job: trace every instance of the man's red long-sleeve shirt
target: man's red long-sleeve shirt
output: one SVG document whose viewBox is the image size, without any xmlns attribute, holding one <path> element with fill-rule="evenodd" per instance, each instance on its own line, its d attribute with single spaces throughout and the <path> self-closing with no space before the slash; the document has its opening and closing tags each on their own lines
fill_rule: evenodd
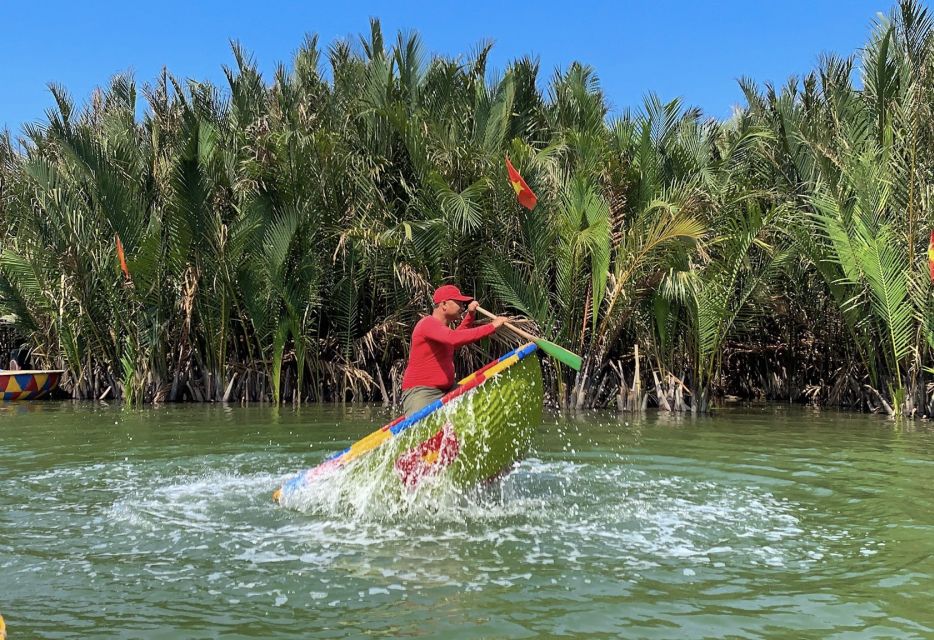
<svg viewBox="0 0 934 640">
<path fill-rule="evenodd" d="M 455 371 L 453 358 L 455 348 L 477 341 L 495 332 L 495 327 L 491 324 L 472 328 L 474 316 L 469 312 L 458 327 L 452 330 L 442 322 L 430 315 L 423 318 L 416 324 L 412 336 L 409 361 L 403 377 L 402 386 L 403 390 L 418 386 L 427 386 L 447 390 L 453 386 Z"/>
</svg>

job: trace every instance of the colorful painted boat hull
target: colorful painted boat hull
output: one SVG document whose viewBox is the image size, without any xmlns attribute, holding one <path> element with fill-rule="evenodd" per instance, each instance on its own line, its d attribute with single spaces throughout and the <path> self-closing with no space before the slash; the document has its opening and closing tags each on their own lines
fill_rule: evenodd
<svg viewBox="0 0 934 640">
<path fill-rule="evenodd" d="M 58 370 L 22 370 L 18 371 L 10 370 L 0 371 L 0 399 L 7 401 L 32 400 L 42 398 L 48 395 L 58 387 L 64 371 Z"/>
<path fill-rule="evenodd" d="M 339 471 L 380 483 L 388 489 L 414 489 L 426 478 L 439 476 L 459 487 L 477 485 L 507 472 L 528 453 L 536 429 L 541 422 L 543 403 L 542 375 L 534 344 L 528 344 L 490 363 L 461 381 L 455 389 L 440 400 L 408 417 L 402 416 L 358 441 L 348 448 L 334 454 L 318 466 L 299 473 L 285 483 L 272 497 L 282 505 L 318 479 Z"/>
</svg>

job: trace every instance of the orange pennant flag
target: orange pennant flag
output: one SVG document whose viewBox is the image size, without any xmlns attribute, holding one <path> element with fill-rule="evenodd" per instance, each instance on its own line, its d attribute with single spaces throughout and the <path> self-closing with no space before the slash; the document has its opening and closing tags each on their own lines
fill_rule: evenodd
<svg viewBox="0 0 934 640">
<path fill-rule="evenodd" d="M 929 263 L 929 268 L 931 281 L 934 282 L 934 231 L 932 231 L 930 238 L 928 252 L 927 254 Z"/>
<path fill-rule="evenodd" d="M 537 205 L 537 197 L 514 167 L 507 156 L 505 159 L 510 182 L 515 191 L 519 204 L 531 211 Z"/>
<path fill-rule="evenodd" d="M 126 279 L 130 279 L 130 275 L 126 260 L 123 246 L 119 234 L 115 234 L 116 248 L 117 257 L 118 257 L 121 269 Z"/>
</svg>

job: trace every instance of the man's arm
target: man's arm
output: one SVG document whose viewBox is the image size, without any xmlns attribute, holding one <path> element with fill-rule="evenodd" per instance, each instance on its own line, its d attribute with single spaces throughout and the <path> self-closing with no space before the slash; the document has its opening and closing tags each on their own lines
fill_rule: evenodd
<svg viewBox="0 0 934 640">
<path fill-rule="evenodd" d="M 475 310 L 479 305 L 478 301 L 474 300 L 469 303 L 466 314 L 455 330 L 462 330 L 471 328 L 473 326 L 476 316 Z"/>
<path fill-rule="evenodd" d="M 459 331 L 469 329 L 474 325 L 475 315 L 473 311 L 468 311 L 465 315 L 460 323 L 456 328 L 455 331 Z"/>
<path fill-rule="evenodd" d="M 492 323 L 473 328 L 460 328 L 453 330 L 445 326 L 440 322 L 435 321 L 433 322 L 426 322 L 423 328 L 425 339 L 455 347 L 457 347 L 475 342 L 495 332 L 496 328 Z"/>
</svg>

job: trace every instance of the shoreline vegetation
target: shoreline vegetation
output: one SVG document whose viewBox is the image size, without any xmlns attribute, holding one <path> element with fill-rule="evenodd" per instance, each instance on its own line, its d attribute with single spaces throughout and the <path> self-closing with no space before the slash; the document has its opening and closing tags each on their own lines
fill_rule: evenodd
<svg viewBox="0 0 934 640">
<path fill-rule="evenodd" d="M 454 281 L 493 311 L 527 318 L 523 327 L 584 356 L 580 373 L 544 362 L 549 402 L 568 410 L 607 407 L 705 412 L 728 396 L 817 404 L 917 417 L 934 416 L 934 305 L 927 250 L 934 217 L 934 27 L 924 4 L 905 0 L 877 22 L 866 46 L 851 57 L 823 56 L 813 71 L 779 86 L 741 79 L 746 105 L 721 122 L 681 103 L 647 95 L 642 107 L 611 118 L 595 70 L 578 63 L 545 79 L 535 59 L 517 59 L 498 77 L 486 68 L 490 45 L 454 59 L 429 55 L 415 34 L 386 41 L 377 20 L 359 41 L 322 44 L 313 35 L 267 80 L 237 43 L 225 87 L 174 78 L 167 70 L 145 87 L 120 74 L 79 110 L 62 86 L 50 87 L 56 104 L 43 123 L 0 137 L 0 315 L 12 321 L 13 341 L 29 345 L 33 367 L 67 369 L 65 389 L 75 399 L 121 398 L 130 403 L 177 401 L 397 402 L 411 328 L 430 307 L 430 291 L 441 282 Z M 506 154 L 540 198 L 533 212 L 521 208 L 505 175 Z M 517 344 L 501 335 L 493 343 L 463 350 L 462 374 Z"/>
</svg>

